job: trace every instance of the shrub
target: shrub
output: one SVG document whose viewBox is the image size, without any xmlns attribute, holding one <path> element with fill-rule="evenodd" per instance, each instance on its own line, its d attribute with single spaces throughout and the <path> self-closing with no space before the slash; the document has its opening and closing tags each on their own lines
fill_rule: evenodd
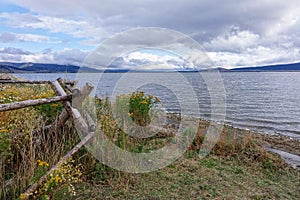
<svg viewBox="0 0 300 200">
<path fill-rule="evenodd" d="M 129 102 L 129 112 L 128 114 L 135 123 L 141 126 L 145 126 L 150 124 L 151 120 L 149 113 L 150 109 L 152 108 L 154 104 L 160 102 L 158 98 L 159 97 L 154 97 L 154 96 L 150 94 L 147 97 L 144 92 L 140 91 L 138 92 L 134 92 L 130 95 Z"/>
</svg>

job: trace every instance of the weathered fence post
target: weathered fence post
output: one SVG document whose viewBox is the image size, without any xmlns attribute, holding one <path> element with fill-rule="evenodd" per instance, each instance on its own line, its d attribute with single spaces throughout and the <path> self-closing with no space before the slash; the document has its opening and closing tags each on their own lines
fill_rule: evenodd
<svg viewBox="0 0 300 200">
<path fill-rule="evenodd" d="M 79 91 L 78 93 L 77 90 L 78 92 L 77 88 L 75 94 L 73 94 L 72 102 L 72 106 L 76 108 L 77 107 L 83 102 L 85 98 L 89 96 L 89 95 L 92 91 L 94 87 L 89 84 L 85 84 Z M 56 121 L 50 126 L 51 130 L 56 131 L 58 130 L 66 123 L 70 116 L 66 108 L 58 117 Z M 57 95 L 63 95 L 61 94 L 66 92 L 62 91 L 61 92 L 61 88 L 58 82 L 58 81 L 51 84 L 51 88 L 54 90 Z M 57 86 L 60 89 L 56 89 Z"/>
</svg>

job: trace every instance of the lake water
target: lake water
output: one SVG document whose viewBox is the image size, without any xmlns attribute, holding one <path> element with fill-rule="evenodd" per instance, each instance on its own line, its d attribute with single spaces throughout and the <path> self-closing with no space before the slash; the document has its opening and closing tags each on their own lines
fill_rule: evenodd
<svg viewBox="0 0 300 200">
<path fill-rule="evenodd" d="M 268 133 L 277 133 L 294 137 L 300 138 L 300 73 L 294 72 L 232 72 L 228 73 L 221 73 L 221 77 L 224 84 L 224 92 L 226 95 L 226 115 L 224 116 L 227 123 L 237 127 Z M 194 114 L 195 106 L 190 106 L 189 102 L 194 98 L 190 95 L 195 93 L 199 106 L 199 117 L 206 119 L 211 118 L 211 104 L 210 89 L 199 73 L 183 73 L 179 76 L 174 73 L 106 73 L 102 74 L 15 74 L 31 80 L 54 80 L 59 77 L 79 80 L 79 86 L 85 82 L 89 82 L 96 86 L 95 94 L 101 97 L 114 94 L 128 93 L 137 90 L 142 90 L 159 97 L 163 103 L 163 105 L 169 112 L 179 112 L 183 109 L 188 113 Z M 187 108 L 181 108 L 183 104 Z"/>
</svg>

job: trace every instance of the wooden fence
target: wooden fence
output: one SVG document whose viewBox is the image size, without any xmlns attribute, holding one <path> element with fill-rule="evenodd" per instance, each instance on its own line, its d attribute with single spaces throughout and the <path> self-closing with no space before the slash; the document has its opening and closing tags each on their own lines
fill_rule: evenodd
<svg viewBox="0 0 300 200">
<path fill-rule="evenodd" d="M 93 89 L 94 88 L 90 84 L 86 84 L 80 89 L 75 88 L 75 82 L 70 82 L 64 81 L 59 77 L 56 81 L 16 81 L 8 79 L 0 79 L 0 84 L 49 84 L 53 90 L 55 92 L 56 96 L 48 98 L 35 99 L 16 102 L 5 104 L 0 104 L 0 112 L 18 109 L 27 107 L 56 102 L 62 102 L 64 109 L 57 118 L 52 124 L 44 127 L 50 131 L 56 131 L 60 129 L 66 122 L 70 118 L 71 118 L 77 130 L 86 136 L 77 144 L 66 154 L 60 159 L 58 163 L 53 166 L 45 175 L 41 177 L 39 181 L 30 186 L 23 194 L 27 200 L 37 188 L 45 182 L 48 176 L 58 169 L 59 165 L 67 160 L 92 138 L 95 132 L 95 124 L 92 119 L 86 111 L 83 117 L 77 108 L 81 105 L 85 98 L 87 98 Z"/>
</svg>

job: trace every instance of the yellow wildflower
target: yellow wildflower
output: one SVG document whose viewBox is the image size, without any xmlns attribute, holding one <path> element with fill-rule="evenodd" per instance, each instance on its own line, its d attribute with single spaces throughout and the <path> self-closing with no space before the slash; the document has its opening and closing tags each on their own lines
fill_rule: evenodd
<svg viewBox="0 0 300 200">
<path fill-rule="evenodd" d="M 44 166 L 48 167 L 49 165 L 47 162 L 39 160 L 37 160 L 38 165 L 42 167 Z"/>
<path fill-rule="evenodd" d="M 20 199 L 25 199 L 25 194 L 22 193 L 20 196 Z"/>
<path fill-rule="evenodd" d="M 145 100 L 141 101 L 140 103 L 145 105 L 149 103 Z"/>
<path fill-rule="evenodd" d="M 62 183 L 62 178 L 61 177 L 57 175 L 56 177 L 55 175 L 55 182 L 58 183 Z"/>
<path fill-rule="evenodd" d="M 149 96 L 150 99 L 153 99 L 154 97 L 151 93 Z"/>
<path fill-rule="evenodd" d="M 140 97 L 144 96 L 144 92 L 139 92 L 138 96 Z"/>
<path fill-rule="evenodd" d="M 129 117 L 133 116 L 133 113 L 129 112 L 128 115 Z"/>
<path fill-rule="evenodd" d="M 52 107 L 58 107 L 60 105 L 58 104 L 54 103 L 56 104 L 51 104 Z"/>
</svg>

